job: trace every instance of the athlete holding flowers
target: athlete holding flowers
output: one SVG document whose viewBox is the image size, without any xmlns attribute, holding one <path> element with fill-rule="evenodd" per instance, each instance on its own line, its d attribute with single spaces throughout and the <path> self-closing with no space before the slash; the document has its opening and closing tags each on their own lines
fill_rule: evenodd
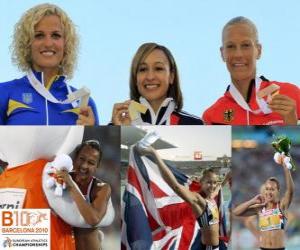
<svg viewBox="0 0 300 250">
<path fill-rule="evenodd" d="M 285 234 L 287 219 L 286 217 L 287 211 L 292 201 L 294 190 L 294 185 L 290 170 L 287 166 L 285 159 L 288 157 L 283 154 L 279 155 L 276 162 L 281 165 L 284 172 L 286 187 L 285 193 L 281 199 L 280 196 L 280 183 L 276 177 L 271 177 L 266 180 L 263 185 L 264 186 L 263 195 L 259 194 L 249 200 L 244 202 L 233 209 L 233 213 L 237 216 L 249 216 L 256 215 L 258 216 L 259 234 L 259 239 L 260 249 L 275 249 L 280 250 L 285 249 Z"/>
</svg>

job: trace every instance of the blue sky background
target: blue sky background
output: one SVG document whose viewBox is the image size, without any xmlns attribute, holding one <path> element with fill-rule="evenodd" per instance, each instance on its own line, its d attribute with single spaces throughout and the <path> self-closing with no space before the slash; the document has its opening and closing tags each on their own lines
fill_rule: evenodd
<svg viewBox="0 0 300 250">
<path fill-rule="evenodd" d="M 136 50 L 142 43 L 152 41 L 160 43 L 168 47 L 173 54 L 178 64 L 184 98 L 184 110 L 199 116 L 223 93 L 230 80 L 225 65 L 221 59 L 219 49 L 221 42 L 221 31 L 224 24 L 233 17 L 241 15 L 248 17 L 256 23 L 263 48 L 262 58 L 258 62 L 258 74 L 263 74 L 268 78 L 273 80 L 291 82 L 300 85 L 300 1 L 294 0 L 279 1 L 263 0 L 240 1 L 236 0 L 116 0 L 90 0 L 80 1 L 63 0 L 49 2 L 57 4 L 66 11 L 77 26 L 81 39 L 78 66 L 71 84 L 76 87 L 84 85 L 88 86 L 97 105 L 101 124 L 109 123 L 113 104 L 128 99 L 129 93 L 129 71 L 131 60 Z M 9 49 L 14 25 L 28 8 L 45 1 L 29 0 L 0 0 L 0 7 L 1 11 L 0 20 L 0 82 L 7 81 L 24 75 L 11 63 L 11 54 Z"/>
</svg>

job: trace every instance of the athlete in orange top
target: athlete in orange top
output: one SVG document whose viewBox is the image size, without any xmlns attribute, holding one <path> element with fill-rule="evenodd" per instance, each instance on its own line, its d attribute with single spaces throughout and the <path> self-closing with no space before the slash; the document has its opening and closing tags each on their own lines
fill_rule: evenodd
<svg viewBox="0 0 300 250">
<path fill-rule="evenodd" d="M 45 209 L 50 208 L 48 203 L 45 197 L 42 187 L 42 175 L 43 169 L 47 161 L 45 160 L 35 160 L 31 162 L 20 166 L 15 168 L 9 168 L 4 171 L 0 176 L 0 188 L 13 188 L 26 189 L 26 194 L 23 207 L 21 208 L 28 209 L 35 209 L 40 208 Z M 75 242 L 72 236 L 72 228 L 56 215 L 51 211 L 51 250 L 75 250 Z"/>
<path fill-rule="evenodd" d="M 296 125 L 298 120 L 300 120 L 300 89 L 296 86 L 292 84 L 275 82 L 270 82 L 262 77 L 260 78 L 256 77 L 256 60 L 260 59 L 262 48 L 258 38 L 258 32 L 253 22 L 244 17 L 237 17 L 232 19 L 224 26 L 222 34 L 222 47 L 220 48 L 222 57 L 230 74 L 231 79 L 231 83 L 223 97 L 219 98 L 215 103 L 204 112 L 203 119 L 206 124 L 220 124 L 243 125 L 268 125 L 277 124 Z M 279 86 L 279 91 L 273 96 L 269 96 L 268 100 L 257 97 L 257 92 L 272 84 L 273 83 Z"/>
</svg>

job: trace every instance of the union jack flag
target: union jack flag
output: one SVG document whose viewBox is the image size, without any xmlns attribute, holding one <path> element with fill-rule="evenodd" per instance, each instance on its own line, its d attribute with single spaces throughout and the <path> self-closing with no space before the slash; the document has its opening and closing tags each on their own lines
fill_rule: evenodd
<svg viewBox="0 0 300 250">
<path fill-rule="evenodd" d="M 146 250 L 153 249 L 173 250 L 178 249 L 183 250 L 188 249 L 192 250 L 196 249 L 200 249 L 200 230 L 190 205 L 179 197 L 166 183 L 161 176 L 158 168 L 153 158 L 146 156 L 140 156 L 135 148 L 131 148 L 127 176 L 127 183 L 123 198 L 123 204 L 122 245 L 122 249 Z M 169 164 L 168 166 L 180 184 L 188 186 L 188 177 L 180 172 Z"/>
</svg>

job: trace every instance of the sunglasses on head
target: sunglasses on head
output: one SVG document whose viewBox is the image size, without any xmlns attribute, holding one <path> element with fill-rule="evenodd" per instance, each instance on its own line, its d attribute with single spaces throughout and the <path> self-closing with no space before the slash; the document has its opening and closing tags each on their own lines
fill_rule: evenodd
<svg viewBox="0 0 300 250">
<path fill-rule="evenodd" d="M 88 140 L 83 142 L 82 145 L 85 145 L 90 146 L 99 150 L 100 152 L 100 142 L 97 140 L 91 139 L 93 140 Z"/>
</svg>

